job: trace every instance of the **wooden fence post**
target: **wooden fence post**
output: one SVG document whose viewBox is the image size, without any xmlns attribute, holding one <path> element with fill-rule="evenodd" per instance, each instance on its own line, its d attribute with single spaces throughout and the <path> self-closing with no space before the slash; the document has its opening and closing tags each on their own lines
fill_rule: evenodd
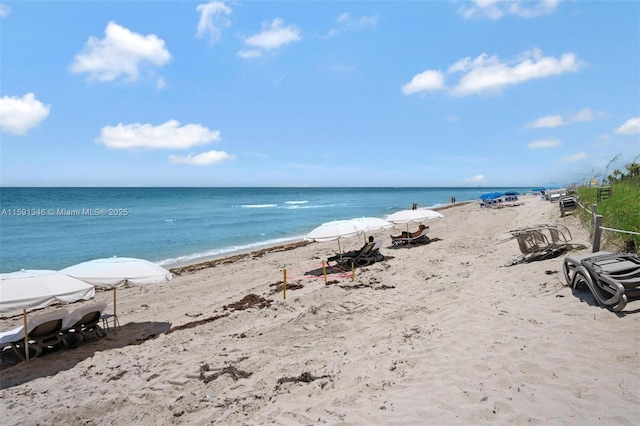
<svg viewBox="0 0 640 426">
<path fill-rule="evenodd" d="M 603 216 L 601 215 L 595 215 L 594 218 L 594 231 L 592 252 L 596 253 L 594 252 L 600 251 L 600 246 L 602 230 L 601 228 Z"/>
</svg>

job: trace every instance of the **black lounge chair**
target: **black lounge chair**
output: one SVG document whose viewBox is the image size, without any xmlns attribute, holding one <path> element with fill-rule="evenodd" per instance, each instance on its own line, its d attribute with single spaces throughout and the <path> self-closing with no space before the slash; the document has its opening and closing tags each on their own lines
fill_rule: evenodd
<svg viewBox="0 0 640 426">
<path fill-rule="evenodd" d="M 352 263 L 358 266 L 368 266 L 376 261 L 375 257 L 371 253 L 372 250 L 375 244 L 374 242 L 367 242 L 360 250 L 342 253 L 329 257 L 327 260 L 328 265 L 336 268 L 343 269 L 351 267 Z M 334 266 L 329 262 L 335 262 Z"/>
<path fill-rule="evenodd" d="M 412 237 L 414 236 L 398 237 L 391 237 L 392 241 L 392 245 L 396 246 L 400 246 L 412 244 L 425 244 L 431 241 L 427 234 L 430 232 L 430 228 L 426 226 L 418 236 Z"/>
<path fill-rule="evenodd" d="M 69 348 L 73 348 L 77 346 L 84 340 L 88 338 L 95 337 L 101 338 L 106 336 L 105 331 L 100 327 L 99 323 L 103 312 L 107 307 L 107 303 L 97 303 L 80 307 L 73 311 L 65 320 L 62 327 L 63 328 L 62 337 L 67 344 Z"/>
<path fill-rule="evenodd" d="M 601 251 L 594 253 L 578 256 L 567 256 L 563 263 L 563 270 L 567 284 L 574 289 L 587 286 L 599 304 L 608 308 L 615 312 L 619 312 L 623 310 L 630 299 L 640 299 L 640 258 L 637 254 L 625 253 L 614 253 Z"/>
<path fill-rule="evenodd" d="M 67 348 L 66 342 L 61 338 L 62 324 L 69 312 L 65 309 L 59 309 L 54 311 L 33 316 L 27 321 L 29 358 L 34 358 L 40 355 L 44 350 L 62 347 Z M 10 347 L 19 360 L 25 360 L 26 349 L 24 343 L 24 327 L 20 326 L 12 330 L 2 333 L 1 332 L 0 341 L 3 356 L 6 348 Z"/>
</svg>

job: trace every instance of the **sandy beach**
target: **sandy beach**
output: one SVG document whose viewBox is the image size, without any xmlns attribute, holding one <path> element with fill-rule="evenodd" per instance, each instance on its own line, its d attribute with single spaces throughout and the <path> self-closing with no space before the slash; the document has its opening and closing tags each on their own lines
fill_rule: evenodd
<svg viewBox="0 0 640 426">
<path fill-rule="evenodd" d="M 321 272 L 321 261 L 337 252 L 337 242 L 299 244 L 240 255 L 175 270 L 172 282 L 163 286 L 118 289 L 117 310 L 122 329 L 69 350 L 58 350 L 27 362 L 2 366 L 0 395 L 3 425 L 59 424 L 70 425 L 195 424 L 367 425 L 378 424 L 528 424 L 635 425 L 640 416 L 640 301 L 631 301 L 619 315 L 598 306 L 588 290 L 572 290 L 564 285 L 562 258 L 511 265 L 520 254 L 516 241 L 499 242 L 509 237 L 508 230 L 539 223 L 562 223 L 570 229 L 574 240 L 589 242 L 589 235 L 574 215 L 561 218 L 558 205 L 526 195 L 515 206 L 492 209 L 481 208 L 474 202 L 442 209 L 445 218 L 430 222 L 432 242 L 426 245 L 392 248 L 388 230 L 372 233 L 383 240 L 385 260 L 357 270 L 353 281 L 349 272 L 330 274 L 326 284 Z M 94 300 L 107 302 L 112 310 L 113 292 L 98 291 Z M 21 323 L 21 316 L 2 319 L 2 331 Z M 357 237 L 342 242 L 345 249 L 358 249 L 363 241 Z M 284 300 L 281 281 L 286 268 L 288 289 Z"/>
</svg>

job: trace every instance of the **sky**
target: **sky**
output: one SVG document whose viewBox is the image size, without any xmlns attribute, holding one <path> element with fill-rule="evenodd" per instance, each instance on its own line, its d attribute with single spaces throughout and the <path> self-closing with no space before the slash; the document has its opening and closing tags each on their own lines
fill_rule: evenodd
<svg viewBox="0 0 640 426">
<path fill-rule="evenodd" d="M 567 186 L 600 179 L 640 158 L 640 1 L 500 1 L 492 0 L 456 1 L 0 1 L 0 185 L 5 186 L 341 186 L 435 187 L 440 186 L 543 186 L 554 181 Z"/>
</svg>

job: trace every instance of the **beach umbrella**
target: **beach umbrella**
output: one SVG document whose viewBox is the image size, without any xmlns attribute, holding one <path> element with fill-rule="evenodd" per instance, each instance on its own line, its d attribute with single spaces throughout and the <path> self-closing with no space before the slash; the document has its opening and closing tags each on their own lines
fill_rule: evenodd
<svg viewBox="0 0 640 426">
<path fill-rule="evenodd" d="M 381 229 L 385 229 L 393 227 L 393 223 L 381 218 L 375 217 L 361 217 L 359 218 L 355 218 L 348 220 L 355 222 L 359 225 L 364 224 L 366 228 L 364 232 L 365 236 L 366 241 L 366 232 L 373 231 Z"/>
<path fill-rule="evenodd" d="M 495 199 L 505 195 L 505 193 L 499 192 L 493 192 L 491 193 L 487 193 L 480 195 L 480 197 L 479 198 L 483 200 L 488 199 Z"/>
<path fill-rule="evenodd" d="M 143 259 L 122 257 L 112 257 L 92 260 L 81 263 L 62 269 L 60 272 L 81 280 L 97 287 L 113 289 L 114 305 L 114 311 L 113 316 L 117 319 L 116 306 L 116 292 L 117 288 L 127 284 L 138 286 L 154 284 L 161 284 L 171 281 L 172 277 L 171 273 L 164 268 L 154 263 Z"/>
<path fill-rule="evenodd" d="M 22 270 L 16 272 L 0 274 L 0 313 L 5 313 L 22 309 L 24 318 L 25 352 L 28 361 L 28 344 L 27 309 L 42 308 L 56 302 L 69 303 L 79 300 L 88 300 L 95 296 L 94 286 L 77 279 L 53 270 Z"/>
<path fill-rule="evenodd" d="M 385 218 L 388 222 L 395 224 L 421 223 L 425 221 L 435 219 L 439 219 L 444 217 L 441 213 L 428 209 L 418 209 L 414 210 L 402 210 L 394 213 L 390 215 Z"/>
<path fill-rule="evenodd" d="M 416 224 L 424 222 L 430 220 L 435 219 L 439 219 L 444 217 L 442 214 L 433 210 L 427 209 L 421 208 L 423 209 L 407 210 L 402 210 L 394 213 L 390 215 L 385 218 L 388 222 L 395 224 L 407 224 L 407 233 L 409 229 L 409 224 Z"/>
<path fill-rule="evenodd" d="M 305 236 L 305 240 L 310 241 L 323 242 L 337 240 L 340 253 L 342 253 L 340 243 L 340 239 L 353 237 L 354 236 L 363 234 L 367 229 L 367 225 L 365 221 L 345 220 L 336 220 L 334 221 L 326 222 L 315 228 Z"/>
</svg>

